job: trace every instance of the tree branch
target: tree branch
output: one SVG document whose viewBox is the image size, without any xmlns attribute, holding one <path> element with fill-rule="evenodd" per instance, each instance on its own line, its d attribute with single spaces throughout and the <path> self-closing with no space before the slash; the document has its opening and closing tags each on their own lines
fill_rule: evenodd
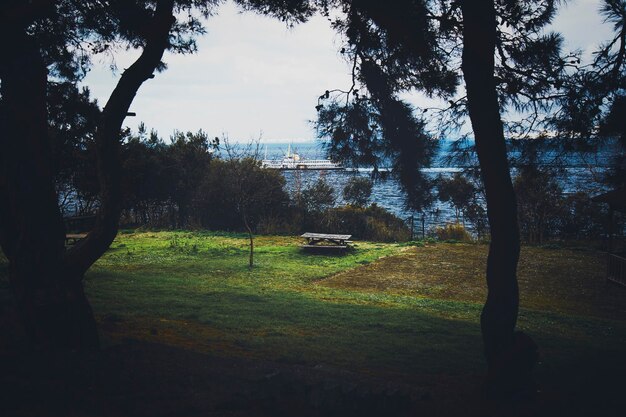
<svg viewBox="0 0 626 417">
<path fill-rule="evenodd" d="M 68 265 L 77 270 L 80 276 L 107 250 L 117 233 L 121 207 L 121 193 L 120 189 L 121 169 L 119 153 L 120 144 L 119 139 L 121 127 L 130 106 L 138 90 L 144 82 L 150 78 L 160 63 L 164 52 L 169 46 L 169 34 L 175 19 L 173 15 L 174 0 L 159 0 L 150 26 L 151 30 L 141 55 L 122 75 L 103 110 L 99 126 L 95 136 L 100 194 L 101 200 L 94 227 L 87 237 L 72 248 L 66 255 Z"/>
</svg>

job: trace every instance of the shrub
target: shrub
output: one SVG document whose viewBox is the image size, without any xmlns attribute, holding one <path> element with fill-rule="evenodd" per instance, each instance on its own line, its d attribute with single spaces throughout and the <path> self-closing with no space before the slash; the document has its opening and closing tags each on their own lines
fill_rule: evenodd
<svg viewBox="0 0 626 417">
<path fill-rule="evenodd" d="M 476 196 L 478 191 L 476 186 L 471 182 L 461 173 L 454 173 L 449 179 L 440 175 L 437 180 L 437 194 L 440 201 L 449 203 L 455 210 L 456 221 L 458 222 L 461 214 L 467 211 L 476 201 Z"/>
<path fill-rule="evenodd" d="M 320 176 L 318 180 L 311 186 L 304 190 L 302 197 L 305 209 L 310 212 L 319 213 L 327 210 L 333 207 L 336 203 L 335 190 L 326 180 L 324 177 Z"/>
<path fill-rule="evenodd" d="M 354 238 L 358 239 L 387 242 L 398 241 L 407 241 L 410 237 L 410 231 L 406 224 L 399 218 L 386 210 L 374 204 L 366 208 L 351 206 L 346 206 L 330 209 L 325 214 L 327 226 L 325 226 L 326 231 L 330 232 L 351 234 Z"/>
<path fill-rule="evenodd" d="M 609 227 L 608 222 L 609 217 L 607 212 L 607 208 L 602 205 L 592 202 L 590 195 L 585 192 L 580 191 L 569 195 L 564 198 L 564 206 L 562 222 L 562 227 L 560 233 L 562 237 L 579 240 L 602 236 Z M 617 226 L 615 230 L 620 230 Z"/>
<path fill-rule="evenodd" d="M 540 169 L 535 166 L 525 166 L 520 168 L 518 174 L 514 180 L 514 186 L 517 198 L 519 224 L 521 237 L 530 243 L 541 243 L 546 239 L 558 235 L 562 225 L 565 208 L 565 201 L 563 197 L 563 191 L 558 181 L 557 172 L 547 169 Z"/>
<path fill-rule="evenodd" d="M 354 206 L 361 207 L 365 207 L 369 201 L 372 193 L 373 186 L 372 179 L 361 177 L 351 177 L 343 190 L 343 197 L 345 201 Z"/>
<path fill-rule="evenodd" d="M 259 227 L 271 230 L 274 226 L 283 222 L 288 210 L 289 197 L 284 189 L 285 181 L 281 174 L 274 170 L 262 169 L 253 159 L 231 160 L 223 160 L 215 159 L 209 164 L 208 168 L 203 174 L 202 180 L 194 201 L 195 214 L 201 227 L 217 230 L 246 230 L 244 218 L 253 230 Z"/>
<path fill-rule="evenodd" d="M 438 227 L 435 229 L 435 233 L 438 239 L 442 241 L 451 240 L 463 242 L 468 242 L 472 241 L 472 237 L 462 224 L 458 223 L 449 223 L 442 227 Z"/>
</svg>

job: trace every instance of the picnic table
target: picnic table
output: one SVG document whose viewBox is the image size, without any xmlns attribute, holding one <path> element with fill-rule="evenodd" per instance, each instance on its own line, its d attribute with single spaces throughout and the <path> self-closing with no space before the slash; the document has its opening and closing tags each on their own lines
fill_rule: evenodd
<svg viewBox="0 0 626 417">
<path fill-rule="evenodd" d="M 301 246 L 302 248 L 309 249 L 346 249 L 349 243 L 353 243 L 349 240 L 352 235 L 342 234 L 334 234 L 312 233 L 308 232 L 301 235 L 301 237 L 307 239 L 307 244 Z"/>
<path fill-rule="evenodd" d="M 74 244 L 80 240 L 84 239 L 87 235 L 87 233 L 67 233 L 65 237 L 66 244 L 68 245 L 72 245 Z"/>
<path fill-rule="evenodd" d="M 67 217 L 63 219 L 65 224 L 66 233 L 65 240 L 66 245 L 72 245 L 85 238 L 90 230 L 92 229 L 95 223 L 96 217 L 95 215 L 84 215 L 82 216 L 77 216 Z"/>
</svg>

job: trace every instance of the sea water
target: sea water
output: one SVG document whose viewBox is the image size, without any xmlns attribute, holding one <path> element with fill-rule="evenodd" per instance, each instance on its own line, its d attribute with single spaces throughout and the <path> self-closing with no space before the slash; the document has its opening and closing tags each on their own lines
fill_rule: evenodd
<svg viewBox="0 0 626 417">
<path fill-rule="evenodd" d="M 435 198 L 432 206 L 421 212 L 416 212 L 406 208 L 403 192 L 397 180 L 390 177 L 386 179 L 377 179 L 374 183 L 370 202 L 379 205 L 405 221 L 409 223 L 412 217 L 418 237 L 422 232 L 422 221 L 427 232 L 437 226 L 457 221 L 455 211 L 448 203 L 440 202 Z M 372 168 L 360 168 L 354 169 L 348 168 L 344 170 L 332 170 L 326 171 L 308 170 L 288 170 L 282 171 L 286 181 L 287 191 L 293 193 L 296 188 L 305 189 L 309 187 L 322 176 L 335 191 L 335 195 L 338 205 L 345 204 L 342 195 L 342 191 L 349 179 L 356 176 L 370 178 L 372 172 Z M 602 191 L 602 187 L 597 180 L 598 172 L 605 170 L 607 166 L 597 166 L 591 167 L 577 160 L 572 159 L 563 170 L 563 174 L 559 179 L 566 194 L 582 190 L 591 194 Z M 322 143 L 313 141 L 298 143 L 264 143 L 259 145 L 258 156 L 262 159 L 281 159 L 289 153 L 297 153 L 302 159 L 326 159 L 326 153 Z M 469 165 L 462 166 L 452 165 L 448 162 L 449 142 L 442 145 L 438 154 L 433 160 L 433 166 L 421 170 L 428 178 L 434 179 L 440 176 L 449 177 L 470 167 L 476 165 L 476 161 L 469 160 Z M 512 167 L 512 176 L 516 175 L 516 169 Z M 606 162 L 610 158 L 600 158 Z M 471 230 L 471 225 L 465 225 Z"/>
</svg>

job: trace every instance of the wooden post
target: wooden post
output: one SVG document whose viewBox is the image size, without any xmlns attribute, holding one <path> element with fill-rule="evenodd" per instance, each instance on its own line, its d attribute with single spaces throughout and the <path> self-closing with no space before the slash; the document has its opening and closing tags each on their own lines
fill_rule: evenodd
<svg viewBox="0 0 626 417">
<path fill-rule="evenodd" d="M 613 209 L 610 205 L 609 207 L 609 217 L 608 238 L 608 243 L 607 252 L 612 254 L 613 248 L 614 218 L 614 214 Z"/>
<path fill-rule="evenodd" d="M 411 239 L 409 240 L 413 241 L 414 239 L 414 216 L 412 213 L 410 220 L 411 235 Z"/>
<path fill-rule="evenodd" d="M 611 255 L 613 248 L 613 228 L 614 216 L 613 209 L 611 205 L 609 205 L 609 217 L 608 234 L 607 249 L 606 272 L 606 278 L 608 281 L 611 277 L 612 262 Z"/>
<path fill-rule="evenodd" d="M 423 211 L 422 213 L 421 221 L 422 225 L 422 240 L 426 239 L 425 238 L 425 214 Z"/>
</svg>

